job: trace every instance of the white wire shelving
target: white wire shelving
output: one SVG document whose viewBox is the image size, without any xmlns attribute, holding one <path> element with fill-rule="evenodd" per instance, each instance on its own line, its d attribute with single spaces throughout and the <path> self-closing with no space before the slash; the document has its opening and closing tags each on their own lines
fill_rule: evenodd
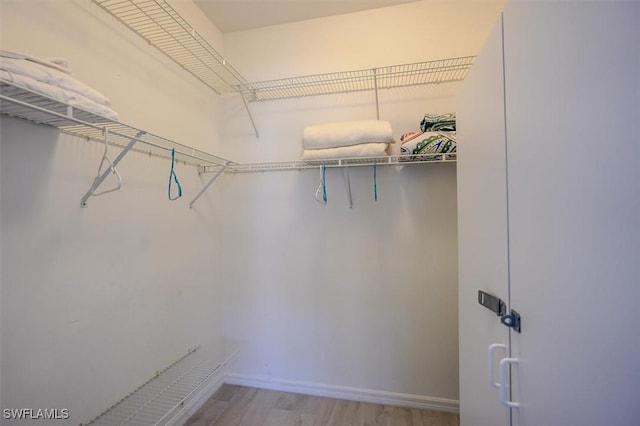
<svg viewBox="0 0 640 426">
<path fill-rule="evenodd" d="M 163 370 L 159 372 L 152 378 L 89 422 L 88 425 L 103 425 L 107 426 L 124 425 L 165 425 L 174 424 L 187 409 L 195 404 L 200 397 L 206 392 L 206 388 L 222 378 L 224 366 L 233 354 L 220 356 L 219 349 L 212 346 L 203 346 L 188 351 L 188 353 Z"/>
<path fill-rule="evenodd" d="M 235 86 L 243 84 L 247 81 L 225 60 L 225 58 L 213 47 L 165 0 L 91 0 L 96 4 L 194 76 L 219 94 L 233 92 Z"/>
<path fill-rule="evenodd" d="M 334 72 L 255 82 L 249 82 L 183 18 L 164 0 L 92 0 L 97 5 L 219 94 L 224 93 L 238 93 L 241 97 L 257 138 L 259 133 L 248 104 L 252 102 L 277 100 L 312 96 L 365 91 L 373 91 L 375 95 L 376 116 L 380 119 L 378 94 L 379 90 L 422 85 L 454 82 L 463 80 L 471 66 L 475 57 L 469 56 L 349 71 Z"/>
<path fill-rule="evenodd" d="M 60 101 L 5 80 L 0 80 L 0 114 L 19 118 L 32 122 L 57 128 L 63 132 L 100 142 L 104 141 L 104 129 L 108 129 L 110 144 L 124 148 L 133 140 L 140 143 L 133 150 L 170 159 L 171 150 L 175 148 L 176 160 L 192 166 L 199 167 L 210 165 L 224 165 L 228 160 L 190 147 L 171 140 L 119 122 L 111 120 Z"/>
<path fill-rule="evenodd" d="M 387 166 L 423 165 L 431 163 L 456 163 L 457 153 L 431 153 L 429 154 L 393 155 L 384 156 L 341 158 L 287 161 L 252 163 L 234 163 L 223 171 L 228 174 L 268 172 L 279 171 L 290 171 L 310 169 L 318 169 L 322 167 L 332 168 Z M 201 172 L 208 173 L 219 171 L 222 167 L 215 165 L 201 167 Z"/>
<path fill-rule="evenodd" d="M 133 150 L 164 158 L 170 158 L 173 150 L 176 161 L 201 169 L 207 167 L 215 166 L 222 168 L 234 164 L 223 158 L 193 148 L 120 122 L 111 120 L 61 101 L 49 97 L 9 81 L 0 80 L 0 114 L 25 120 L 39 124 L 53 127 L 62 132 L 98 142 L 104 143 L 106 138 L 109 145 L 123 149 L 113 161 L 110 170 L 106 170 L 92 185 L 81 201 L 81 206 L 86 207 L 88 199 L 115 168 L 128 152 Z"/>
<path fill-rule="evenodd" d="M 102 143 L 104 139 L 104 130 L 108 129 L 109 141 L 111 145 L 168 159 L 173 148 L 176 160 L 197 168 L 202 173 L 210 173 L 223 172 L 228 174 L 311 169 L 323 166 L 330 168 L 345 167 L 422 164 L 438 162 L 456 162 L 456 153 L 436 154 L 398 155 L 329 159 L 299 160 L 256 163 L 239 163 L 201 151 L 168 139 L 122 123 L 114 121 L 54 99 L 7 81 L 0 80 L 0 114 L 18 118 L 36 123 L 54 127 L 63 132 Z M 134 147 L 130 147 L 132 142 L 140 142 Z"/>
<path fill-rule="evenodd" d="M 470 56 L 352 71 L 319 74 L 257 82 L 248 82 L 165 0 L 91 0 L 97 5 L 217 93 L 236 93 L 240 95 L 257 136 L 258 131 L 249 108 L 249 103 L 311 96 L 374 90 L 377 115 L 379 119 L 378 91 L 384 89 L 460 81 L 464 79 L 475 57 Z M 108 170 L 98 177 L 80 203 L 85 207 L 87 200 L 115 167 L 130 150 L 139 151 L 169 159 L 173 150 L 177 161 L 196 167 L 202 173 L 215 174 L 190 203 L 190 208 L 220 174 L 299 170 L 323 167 L 350 167 L 355 166 L 427 164 L 441 162 L 455 162 L 456 154 L 428 154 L 405 156 L 396 155 L 380 157 L 331 159 L 307 161 L 303 160 L 257 163 L 238 163 L 193 148 L 120 122 L 113 121 L 6 81 L 0 82 L 0 113 L 54 127 L 63 132 L 100 142 L 107 140 L 109 144 L 123 149 Z"/>
<path fill-rule="evenodd" d="M 240 93 L 247 102 L 274 100 L 309 96 L 383 89 L 460 81 L 464 79 L 474 60 L 474 56 L 461 57 L 366 69 L 310 75 L 255 82 L 249 82 L 213 47 L 165 0 L 91 0 L 139 36 L 211 88 L 217 93 Z"/>
<path fill-rule="evenodd" d="M 349 71 L 328 73 L 256 82 L 249 82 L 236 85 L 237 91 L 244 95 L 248 102 L 275 100 L 331 94 L 364 91 L 373 91 L 429 84 L 435 84 L 459 81 L 464 79 L 474 60 L 474 56 L 463 57 L 438 60 Z"/>
<path fill-rule="evenodd" d="M 375 99 L 376 118 L 380 120 L 380 111 L 379 92 L 383 90 L 424 85 L 450 83 L 464 80 L 473 63 L 475 56 L 462 57 L 373 68 L 349 71 L 327 73 L 257 82 L 249 82 L 236 85 L 235 88 L 241 96 L 257 137 L 257 128 L 247 103 L 279 100 L 315 96 L 368 91 L 374 93 Z"/>
<path fill-rule="evenodd" d="M 400 155 L 331 159 L 302 160 L 256 163 L 238 163 L 207 153 L 123 123 L 111 120 L 90 112 L 4 80 L 0 80 L 0 114 L 25 120 L 39 124 L 53 127 L 64 133 L 70 134 L 101 143 L 105 143 L 105 137 L 111 146 L 116 146 L 122 150 L 113 161 L 111 167 L 100 174 L 80 202 L 83 207 L 87 207 L 87 201 L 129 151 L 136 151 L 163 158 L 169 159 L 173 150 L 176 161 L 198 168 L 199 173 L 214 173 L 213 177 L 207 182 L 189 204 L 190 208 L 221 174 L 248 173 L 326 168 L 343 168 L 369 166 L 398 166 L 439 163 L 451 163 L 456 161 L 456 153 L 436 154 Z"/>
</svg>

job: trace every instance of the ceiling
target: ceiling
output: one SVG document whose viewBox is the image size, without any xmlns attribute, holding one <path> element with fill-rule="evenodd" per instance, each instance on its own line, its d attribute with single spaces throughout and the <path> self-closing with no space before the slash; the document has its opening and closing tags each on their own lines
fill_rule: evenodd
<svg viewBox="0 0 640 426">
<path fill-rule="evenodd" d="M 419 0 L 260 0 L 194 0 L 196 3 L 219 30 L 224 33 L 253 29 L 262 27 L 342 14 L 413 2 Z"/>
</svg>

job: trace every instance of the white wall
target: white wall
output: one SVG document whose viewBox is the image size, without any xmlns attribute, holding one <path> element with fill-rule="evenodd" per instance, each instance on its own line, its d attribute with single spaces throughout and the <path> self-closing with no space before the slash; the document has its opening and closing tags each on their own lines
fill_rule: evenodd
<svg viewBox="0 0 640 426">
<path fill-rule="evenodd" d="M 313 196 L 318 183 L 318 171 L 274 173 L 261 176 L 241 175 L 226 179 L 223 191 L 229 217 L 224 230 L 226 250 L 237 253 L 227 266 L 226 333 L 243 342 L 243 349 L 232 371 L 243 378 L 271 381 L 275 384 L 291 381 L 315 387 L 329 385 L 443 398 L 457 398 L 456 242 L 455 167 L 451 165 L 435 165 L 431 167 L 379 168 L 378 173 L 379 202 L 373 201 L 371 168 L 351 170 L 354 206 L 349 208 L 341 172 L 330 169 L 327 176 L 328 205 L 324 206 L 314 201 Z"/>
<path fill-rule="evenodd" d="M 72 414 L 67 424 L 75 425 L 88 421 L 181 356 L 191 347 L 222 339 L 221 224 L 215 205 L 215 186 L 189 211 L 188 202 L 203 185 L 194 168 L 178 165 L 176 171 L 184 187 L 185 197 L 174 203 L 167 201 L 168 160 L 131 152 L 118 167 L 125 181 L 120 192 L 90 199 L 86 210 L 78 204 L 94 178 L 103 146 L 14 119 L 1 118 L 2 330 L 1 386 L 2 408 L 68 408 Z M 177 67 L 92 3 L 83 0 L 47 1 L 2 1 L 2 48 L 45 57 L 60 56 L 68 58 L 76 76 L 110 97 L 122 121 L 214 153 L 219 142 L 219 97 Z M 206 22 L 195 5 L 179 2 L 180 12 L 192 21 Z M 210 41 L 220 34 L 213 27 L 207 29 Z"/>
<path fill-rule="evenodd" d="M 232 369 L 235 379 L 274 387 L 288 385 L 304 390 L 356 388 L 363 392 L 401 393 L 414 396 L 458 400 L 457 300 L 457 271 L 455 173 L 454 166 L 438 165 L 399 169 L 381 168 L 378 175 L 379 201 L 372 202 L 372 169 L 351 170 L 355 207 L 349 208 L 340 171 L 328 171 L 329 204 L 324 207 L 313 200 L 318 181 L 318 170 L 226 177 L 224 187 L 226 251 L 234 257 L 228 265 L 225 333 L 244 342 L 244 349 Z M 499 3 L 420 2 L 412 4 L 224 35 L 229 58 L 249 79 L 258 80 L 477 54 L 501 8 Z M 301 137 L 304 126 L 323 122 L 376 117 L 373 93 L 355 93 L 250 104 L 261 138 L 256 139 L 239 99 L 225 98 L 225 132 L 221 155 L 246 161 L 297 160 L 301 153 Z M 397 140 L 403 132 L 416 130 L 425 112 L 453 112 L 458 83 L 439 86 L 381 92 L 380 118 L 390 120 Z"/>
<path fill-rule="evenodd" d="M 337 71 L 341 71 L 464 56 L 477 54 L 481 47 L 503 5 L 505 0 L 425 0 L 417 2 L 331 17 L 308 20 L 300 22 L 226 34 L 224 37 L 228 60 L 251 81 L 262 80 Z M 247 13 L 251 13 L 251 4 L 247 3 Z"/>
</svg>

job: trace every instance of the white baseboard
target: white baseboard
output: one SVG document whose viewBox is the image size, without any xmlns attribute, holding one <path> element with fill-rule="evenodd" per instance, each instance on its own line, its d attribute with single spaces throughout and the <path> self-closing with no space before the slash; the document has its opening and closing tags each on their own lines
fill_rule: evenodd
<svg viewBox="0 0 640 426">
<path fill-rule="evenodd" d="M 431 410 L 454 413 L 459 413 L 459 401 L 457 400 L 375 390 L 322 384 L 310 382 L 304 382 L 276 379 L 268 377 L 251 376 L 236 374 L 225 374 L 224 383 L 281 391 L 318 396 L 395 406 Z"/>
</svg>

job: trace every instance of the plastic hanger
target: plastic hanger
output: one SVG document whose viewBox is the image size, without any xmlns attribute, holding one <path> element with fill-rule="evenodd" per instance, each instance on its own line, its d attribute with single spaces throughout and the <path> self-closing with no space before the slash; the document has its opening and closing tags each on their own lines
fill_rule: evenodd
<svg viewBox="0 0 640 426">
<path fill-rule="evenodd" d="M 106 127 L 103 129 L 104 137 L 104 141 L 105 147 L 104 151 L 98 170 L 96 177 L 91 187 L 90 192 L 92 196 L 99 196 L 108 193 L 116 191 L 120 189 L 122 185 L 122 179 L 115 167 L 112 160 L 108 156 L 108 151 L 109 145 L 108 138 L 108 130 Z M 108 170 L 115 176 L 117 181 L 115 187 L 110 189 L 105 190 L 100 192 L 95 192 L 99 184 L 100 178 L 103 173 L 103 167 L 105 162 L 108 163 Z"/>
</svg>

